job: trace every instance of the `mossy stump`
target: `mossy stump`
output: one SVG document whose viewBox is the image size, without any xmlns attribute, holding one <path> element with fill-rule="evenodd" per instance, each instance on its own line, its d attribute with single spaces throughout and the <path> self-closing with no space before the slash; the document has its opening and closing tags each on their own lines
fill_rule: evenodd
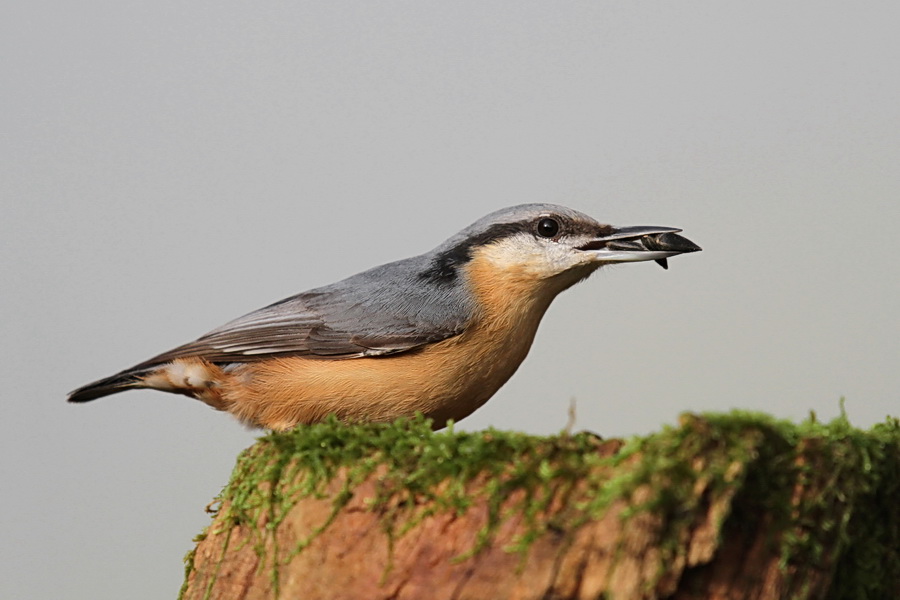
<svg viewBox="0 0 900 600">
<path fill-rule="evenodd" d="M 900 598 L 900 425 L 894 418 L 865 432 L 854 428 L 843 418 L 828 424 L 779 422 L 761 415 L 735 413 L 682 417 L 680 426 L 630 441 L 603 441 L 588 433 L 542 437 L 490 430 L 476 433 L 432 432 L 428 422 L 420 418 L 388 425 L 342 425 L 334 421 L 266 437 L 241 454 L 232 478 L 217 501 L 216 518 L 187 558 L 182 599 L 388 599 L 433 600 L 707 598 Z"/>
</svg>

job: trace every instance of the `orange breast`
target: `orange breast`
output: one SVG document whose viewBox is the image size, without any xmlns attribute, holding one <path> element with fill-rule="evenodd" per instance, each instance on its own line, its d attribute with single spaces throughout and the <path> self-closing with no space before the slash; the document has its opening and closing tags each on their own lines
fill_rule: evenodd
<svg viewBox="0 0 900 600">
<path fill-rule="evenodd" d="M 525 273 L 507 269 L 500 277 L 488 260 L 476 257 L 466 265 L 465 277 L 480 307 L 463 333 L 455 337 L 412 351 L 391 356 L 340 360 L 297 357 L 267 359 L 237 367 L 220 383 L 221 395 L 227 410 L 246 423 L 281 430 L 303 423 L 314 423 L 332 413 L 347 421 L 386 421 L 420 412 L 435 420 L 436 426 L 442 427 L 447 419 L 461 419 L 486 402 L 513 374 L 528 353 L 540 320 L 557 290 L 543 290 Z"/>
</svg>

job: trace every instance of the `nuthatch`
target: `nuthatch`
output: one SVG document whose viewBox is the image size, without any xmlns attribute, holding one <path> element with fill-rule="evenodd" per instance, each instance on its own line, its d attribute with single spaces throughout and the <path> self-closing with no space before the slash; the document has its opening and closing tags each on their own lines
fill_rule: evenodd
<svg viewBox="0 0 900 600">
<path fill-rule="evenodd" d="M 318 422 L 331 413 L 346 421 L 388 421 L 420 411 L 442 428 L 449 419 L 461 420 L 487 401 L 512 375 L 527 355 L 542 316 L 555 296 L 606 264 L 654 260 L 666 269 L 668 257 L 701 249 L 669 227 L 612 227 L 569 208 L 548 204 L 527 204 L 499 210 L 475 222 L 428 253 L 379 266 L 330 285 L 304 292 L 243 316 L 195 340 L 111 376 L 79 388 L 69 395 L 70 402 L 84 402 L 129 389 L 148 388 L 192 396 L 219 410 L 228 411 L 245 424 L 277 430 Z"/>
</svg>

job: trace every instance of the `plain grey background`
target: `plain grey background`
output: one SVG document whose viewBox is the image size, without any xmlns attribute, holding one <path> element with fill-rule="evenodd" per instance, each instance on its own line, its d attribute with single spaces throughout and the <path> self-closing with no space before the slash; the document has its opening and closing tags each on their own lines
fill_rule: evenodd
<svg viewBox="0 0 900 600">
<path fill-rule="evenodd" d="M 202 509 L 226 482 L 237 453 L 259 435 L 193 400 L 161 393 L 133 392 L 77 407 L 64 403 L 66 391 L 170 348 L 257 307 L 383 262 L 426 251 L 490 210 L 527 201 L 564 203 L 615 225 L 677 225 L 705 251 L 671 260 L 668 272 L 648 263 L 609 268 L 556 299 L 520 372 L 461 428 L 498 427 L 550 434 L 565 426 L 570 398 L 577 401 L 578 425 L 610 437 L 652 432 L 684 411 L 751 409 L 793 419 L 836 416 L 841 395 L 853 422 L 864 427 L 900 411 L 897 238 L 900 225 L 900 5 L 894 2 L 855 4 L 820 2 L 210 2 L 13 2 L 0 9 L 2 159 L 0 163 L 3 399 L 0 598 L 174 598 L 182 579 L 182 556 L 209 519 Z"/>
</svg>

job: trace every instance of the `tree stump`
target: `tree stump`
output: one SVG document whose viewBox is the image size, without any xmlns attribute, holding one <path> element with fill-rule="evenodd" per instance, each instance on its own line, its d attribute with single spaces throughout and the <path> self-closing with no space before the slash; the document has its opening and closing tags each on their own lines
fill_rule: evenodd
<svg viewBox="0 0 900 600">
<path fill-rule="evenodd" d="M 420 418 L 390 424 L 346 425 L 334 421 L 264 437 L 240 456 L 232 478 L 219 497 L 214 520 L 187 558 L 182 598 L 422 600 L 900 598 L 900 425 L 895 418 L 866 432 L 851 427 L 843 417 L 829 424 L 780 422 L 762 415 L 735 413 L 720 415 L 683 415 L 680 425 L 640 439 L 604 441 L 589 433 L 543 437 L 491 430 L 476 433 L 432 432 L 430 423 Z"/>
</svg>

